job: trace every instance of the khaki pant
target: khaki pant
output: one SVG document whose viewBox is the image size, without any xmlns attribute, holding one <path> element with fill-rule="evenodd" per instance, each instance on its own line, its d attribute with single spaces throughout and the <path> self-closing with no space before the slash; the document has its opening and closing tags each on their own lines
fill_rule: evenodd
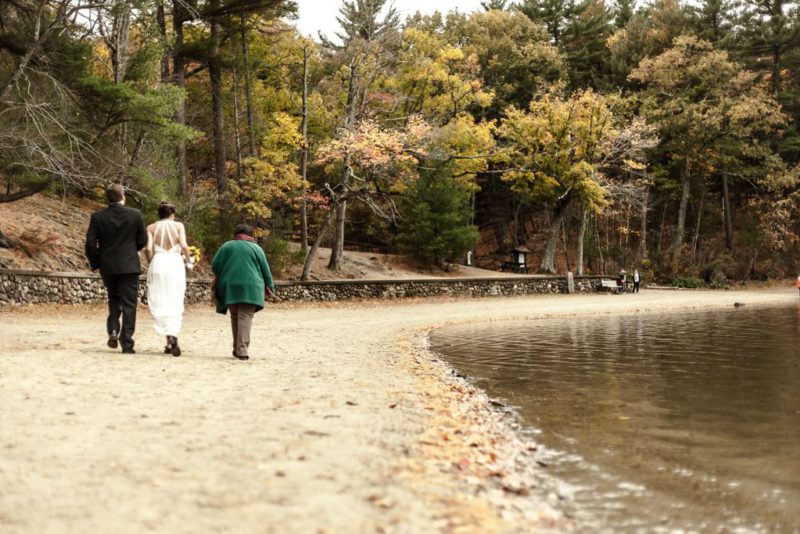
<svg viewBox="0 0 800 534">
<path fill-rule="evenodd" d="M 256 311 L 256 307 L 251 304 L 231 304 L 228 308 L 231 318 L 231 322 L 233 338 L 233 351 L 236 356 L 248 356 L 248 349 L 250 342 L 250 337 L 252 321 Z"/>
</svg>

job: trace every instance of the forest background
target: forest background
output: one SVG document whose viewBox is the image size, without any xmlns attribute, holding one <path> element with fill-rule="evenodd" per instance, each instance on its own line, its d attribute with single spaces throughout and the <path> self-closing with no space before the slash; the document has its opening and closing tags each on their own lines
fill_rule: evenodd
<svg viewBox="0 0 800 534">
<path fill-rule="evenodd" d="M 13 202 L 41 192 L 102 200 L 104 186 L 115 181 L 129 187 L 129 200 L 151 219 L 161 199 L 175 201 L 193 242 L 208 253 L 229 237 L 232 225 L 245 221 L 258 227 L 260 242 L 277 265 L 306 261 L 305 278 L 320 245 L 331 246 L 330 270 L 340 269 L 345 248 L 403 252 L 435 266 L 464 260 L 468 250 L 483 267 L 499 268 L 514 247 L 528 246 L 539 272 L 605 273 L 637 267 L 648 280 L 666 280 L 679 285 L 723 285 L 731 281 L 796 275 L 800 213 L 800 10 L 793 0 L 660 0 L 638 5 L 632 0 L 489 0 L 475 13 L 416 14 L 403 20 L 387 0 L 342 1 L 335 39 L 303 37 L 291 22 L 298 6 L 287 0 L 1 0 L 0 9 L 0 202 Z M 15 245 L 1 233 L 0 246 Z"/>
</svg>

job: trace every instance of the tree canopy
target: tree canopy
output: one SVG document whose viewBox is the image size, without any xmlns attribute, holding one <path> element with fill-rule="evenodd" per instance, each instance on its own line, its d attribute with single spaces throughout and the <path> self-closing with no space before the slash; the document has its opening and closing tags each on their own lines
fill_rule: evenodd
<svg viewBox="0 0 800 534">
<path fill-rule="evenodd" d="M 800 223 L 798 180 L 800 156 L 800 11 L 793 0 L 702 1 L 658 0 L 642 5 L 626 0 L 490 0 L 475 11 L 403 15 L 386 0 L 342 0 L 334 36 L 303 37 L 292 23 L 298 2 L 286 0 L 121 1 L 19 0 L 0 3 L 0 202 L 11 202 L 45 190 L 95 198 L 100 185 L 118 181 L 129 188 L 131 201 L 150 213 L 164 197 L 176 201 L 195 241 L 212 249 L 238 221 L 253 223 L 270 240 L 300 241 L 309 262 L 321 245 L 332 246 L 330 270 L 340 269 L 347 248 L 363 246 L 403 251 L 434 263 L 458 260 L 470 247 L 483 267 L 499 268 L 511 247 L 526 244 L 543 272 L 600 272 L 639 265 L 650 278 L 765 278 L 794 272 L 799 243 L 789 230 Z"/>
</svg>

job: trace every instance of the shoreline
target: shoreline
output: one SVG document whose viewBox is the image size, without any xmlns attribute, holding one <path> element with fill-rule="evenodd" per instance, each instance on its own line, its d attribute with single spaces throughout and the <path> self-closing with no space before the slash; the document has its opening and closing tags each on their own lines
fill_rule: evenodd
<svg viewBox="0 0 800 534">
<path fill-rule="evenodd" d="M 794 288 L 764 291 L 647 292 L 636 295 L 575 295 L 278 305 L 255 317 L 252 365 L 235 363 L 228 357 L 226 320 L 201 307 L 189 307 L 184 337 L 185 356 L 175 360 L 154 356 L 161 344 L 151 331 L 146 309 L 140 309 L 137 339 L 143 355 L 128 359 L 101 348 L 102 306 L 43 306 L 0 310 L 0 324 L 14 326 L 0 344 L 0 401 L 10 412 L 0 422 L 0 486 L 0 523 L 9 524 L 12 532 L 98 528 L 133 532 L 148 528 L 177 532 L 225 529 L 295 530 L 470 531 L 570 530 L 574 526 L 535 462 L 536 444 L 519 434 L 518 421 L 511 410 L 498 410 L 485 393 L 454 373 L 453 368 L 426 347 L 430 331 L 452 324 L 595 315 L 663 312 L 732 306 L 735 301 L 754 306 L 798 301 Z M 31 346 L 30 339 L 44 340 L 44 347 Z M 43 479 L 61 489 L 51 491 Z"/>
<path fill-rule="evenodd" d="M 477 448 L 467 464 L 458 466 L 466 486 L 479 486 L 481 491 L 490 496 L 492 504 L 508 524 L 499 530 L 524 528 L 539 531 L 572 531 L 581 527 L 572 521 L 569 511 L 571 504 L 558 492 L 556 480 L 549 476 L 543 466 L 537 467 L 540 444 L 522 433 L 525 423 L 515 409 L 502 403 L 502 399 L 494 399 L 464 376 L 441 355 L 429 349 L 430 335 L 433 331 L 451 326 L 470 324 L 486 324 L 530 320 L 546 320 L 551 318 L 616 316 L 640 313 L 649 314 L 677 314 L 683 311 L 711 310 L 745 306 L 770 306 L 797 301 L 796 296 L 788 290 L 771 288 L 770 290 L 752 289 L 725 292 L 746 297 L 742 299 L 715 299 L 682 303 L 666 306 L 660 303 L 645 304 L 634 302 L 611 309 L 601 310 L 588 308 L 565 311 L 539 311 L 517 315 L 452 320 L 416 328 L 399 336 L 407 342 L 406 350 L 411 357 L 424 359 L 420 364 L 421 373 L 436 377 L 445 391 L 448 387 L 463 396 L 456 402 L 471 407 L 462 411 L 473 417 L 469 423 L 481 425 L 488 436 L 483 440 L 492 442 L 493 451 Z M 719 290 L 691 289 L 693 293 L 720 294 Z M 502 465 L 484 460 L 487 456 L 498 456 Z M 624 299 L 627 295 L 612 295 Z M 502 452 L 497 455 L 498 443 Z M 514 470 L 506 469 L 513 464 Z M 450 407 L 455 412 L 459 407 Z"/>
</svg>

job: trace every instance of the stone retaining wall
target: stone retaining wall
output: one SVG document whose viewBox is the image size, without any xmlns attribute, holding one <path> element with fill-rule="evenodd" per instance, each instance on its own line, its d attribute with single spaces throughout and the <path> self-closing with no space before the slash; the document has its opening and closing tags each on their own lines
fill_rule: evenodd
<svg viewBox="0 0 800 534">
<path fill-rule="evenodd" d="M 525 277 L 485 279 L 449 279 L 366 281 L 278 282 L 277 294 L 284 301 L 336 301 L 356 298 L 389 299 L 416 297 L 463 296 L 475 297 L 554 293 L 567 293 L 567 282 L 565 277 L 523 276 Z M 81 304 L 105 301 L 106 296 L 105 288 L 99 276 L 92 274 L 58 273 L 0 270 L 0 306 L 43 303 Z M 211 303 L 210 279 L 188 279 L 187 284 L 187 303 Z M 575 292 L 590 292 L 598 290 L 601 277 L 575 277 Z M 143 279 L 140 289 L 140 299 L 145 302 L 145 283 Z"/>
</svg>

